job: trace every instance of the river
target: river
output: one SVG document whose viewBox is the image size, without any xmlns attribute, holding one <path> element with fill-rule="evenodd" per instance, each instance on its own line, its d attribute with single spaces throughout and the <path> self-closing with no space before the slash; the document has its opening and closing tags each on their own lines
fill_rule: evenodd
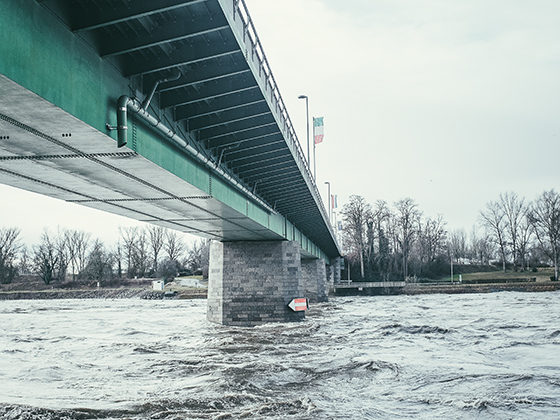
<svg viewBox="0 0 560 420">
<path fill-rule="evenodd" d="M 504 292 L 487 294 L 348 297 L 333 297 L 329 303 L 312 305 L 305 322 L 293 324 L 272 324 L 254 328 L 231 328 L 208 323 L 205 318 L 206 300 L 80 300 L 0 301 L 0 419 L 222 419 L 227 418 L 306 419 L 456 419 L 560 418 L 560 292 L 532 293 Z"/>
</svg>

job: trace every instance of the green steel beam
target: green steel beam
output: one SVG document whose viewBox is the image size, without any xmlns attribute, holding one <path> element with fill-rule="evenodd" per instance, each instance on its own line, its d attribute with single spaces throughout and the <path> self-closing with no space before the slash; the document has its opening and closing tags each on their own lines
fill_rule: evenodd
<svg viewBox="0 0 560 420">
<path fill-rule="evenodd" d="M 271 122 L 273 123 L 269 123 L 256 126 L 239 130 L 234 131 L 218 135 L 209 137 L 204 137 L 200 139 L 206 141 L 211 140 L 215 140 L 216 138 L 220 138 L 240 133 L 258 129 L 263 128 L 274 126 L 277 126 L 276 122 Z"/>
<path fill-rule="evenodd" d="M 226 156 L 230 156 L 239 153 L 246 153 L 244 152 L 254 153 L 254 151 L 254 150 L 264 148 L 271 146 L 278 145 L 285 146 L 285 142 L 281 141 L 274 141 L 276 142 L 272 142 L 264 144 L 257 145 L 249 147 L 245 147 L 242 151 L 237 150 L 232 152 L 228 152 L 227 151 Z M 281 148 L 276 148 L 270 151 L 286 150 L 285 147 L 279 147 Z M 253 156 L 257 156 L 259 154 L 253 154 Z M 223 146 L 217 146 L 221 148 Z M 252 150 L 253 152 L 249 152 Z"/>
<path fill-rule="evenodd" d="M 155 33 L 151 33 L 149 39 L 144 36 L 133 40 L 115 40 L 108 49 L 102 50 L 100 54 L 103 58 L 125 54 L 160 45 L 170 42 L 174 42 L 188 39 L 199 36 L 221 31 L 229 28 L 228 24 L 215 27 L 212 21 L 212 25 L 199 25 L 199 28 L 189 28 L 189 32 L 185 33 L 184 27 L 180 26 L 178 30 L 176 25 L 172 26 L 165 26 L 161 28 Z"/>
<path fill-rule="evenodd" d="M 235 164 L 235 168 L 239 169 L 241 168 L 253 166 L 258 165 L 256 166 L 261 165 L 266 163 L 275 162 L 284 162 L 288 160 L 291 160 L 291 156 L 287 153 L 284 154 L 279 156 L 263 159 L 259 159 L 256 161 L 251 162 L 239 165 L 240 164 Z M 228 159 L 228 163 L 231 164 L 234 162 Z"/>
<path fill-rule="evenodd" d="M 223 47 L 221 46 L 210 51 L 206 50 L 202 53 L 192 56 L 189 54 L 182 55 L 181 52 L 177 52 L 173 57 L 154 64 L 146 64 L 138 65 L 132 64 L 128 65 L 129 69 L 125 71 L 125 76 L 129 77 L 148 74 L 170 69 L 176 67 L 205 62 L 218 58 L 241 53 L 238 47 Z"/>
<path fill-rule="evenodd" d="M 188 120 L 188 124 L 189 130 L 195 130 L 200 129 L 224 122 L 233 121 L 242 118 L 250 118 L 255 115 L 259 115 L 265 113 L 270 113 L 270 110 L 266 107 L 259 104 L 255 105 L 252 105 L 242 110 L 233 110 L 194 119 Z"/>
<path fill-rule="evenodd" d="M 200 95 L 186 101 L 185 96 L 176 91 L 169 92 L 161 94 L 161 105 L 163 108 L 180 106 L 193 104 L 218 98 L 229 95 L 233 95 L 252 90 L 259 89 L 255 84 L 253 80 L 247 80 L 240 84 L 240 86 L 226 92 L 225 93 L 221 91 L 222 87 L 218 86 L 215 88 L 220 89 L 220 93 L 207 93 L 203 91 Z"/>
<path fill-rule="evenodd" d="M 247 103 L 245 103 L 238 105 L 215 109 L 211 111 L 197 114 L 193 114 L 187 117 L 180 118 L 176 118 L 176 120 L 180 120 L 185 119 L 189 120 L 189 121 L 193 119 L 210 115 L 231 110 L 239 109 L 248 106 L 256 104 L 262 104 L 267 102 L 263 99 L 255 101 L 254 101 Z"/>
<path fill-rule="evenodd" d="M 260 90 L 246 92 L 241 95 L 229 95 L 207 102 L 199 102 L 195 104 L 175 107 L 175 120 L 181 120 L 203 113 L 215 113 L 227 108 L 246 105 L 258 101 L 263 100 L 263 96 Z"/>
<path fill-rule="evenodd" d="M 215 76 L 203 78 L 188 82 L 184 83 L 180 81 L 174 84 L 168 84 L 164 87 L 157 90 L 160 92 L 165 92 L 173 90 L 197 85 L 214 81 L 226 79 L 232 77 L 234 77 L 238 75 L 250 73 L 252 71 L 249 69 L 245 69 L 243 70 L 223 73 Z"/>
<path fill-rule="evenodd" d="M 266 111 L 268 112 L 263 112 L 256 114 L 250 115 L 240 118 L 229 120 L 223 120 L 222 122 L 214 124 L 206 125 L 205 126 L 198 129 L 196 130 L 201 131 L 222 126 L 238 122 L 249 120 L 260 117 L 260 116 L 271 115 L 271 111 Z"/>
<path fill-rule="evenodd" d="M 291 184 L 287 183 L 281 187 L 278 187 L 271 189 L 263 191 L 259 190 L 260 193 L 266 194 L 272 199 L 276 199 L 275 196 L 276 193 L 281 193 L 287 191 L 291 191 L 298 192 L 302 191 L 307 187 L 303 186 L 295 187 Z"/>
<path fill-rule="evenodd" d="M 295 173 L 296 170 L 292 171 L 290 170 L 282 169 L 279 169 L 271 171 L 265 173 L 263 178 L 260 178 L 263 174 L 259 174 L 246 177 L 242 178 L 247 182 L 254 182 L 255 176 L 259 179 L 265 180 L 266 179 L 270 179 L 270 177 L 275 176 L 287 176 L 290 174 Z M 300 169 L 297 169 L 298 173 Z"/>
<path fill-rule="evenodd" d="M 263 170 L 267 170 L 270 168 L 277 168 L 274 170 L 283 169 L 287 169 L 295 165 L 296 164 L 292 161 L 283 161 L 285 162 L 280 162 L 272 164 L 267 164 L 261 165 L 257 168 L 251 169 L 245 169 L 241 171 L 240 172 L 245 176 L 252 173 L 256 171 L 258 172 Z M 237 167 L 235 167 L 235 169 L 240 169 Z"/>
<path fill-rule="evenodd" d="M 259 189 L 262 188 L 264 192 L 276 187 L 276 186 L 281 185 L 296 184 L 296 181 L 296 180 L 287 181 L 285 180 L 279 179 L 281 180 L 269 181 L 264 181 L 259 183 Z M 298 182 L 297 183 L 301 183 L 301 180 Z"/>
<path fill-rule="evenodd" d="M 178 8 L 189 6 L 207 1 L 208 0 L 191 0 L 183 1 L 178 4 L 176 0 L 136 0 L 132 6 L 128 4 L 120 6 L 116 4 L 111 11 L 104 10 L 103 16 L 86 16 L 83 21 L 72 28 L 73 32 L 80 32 L 93 30 L 112 25 L 152 15 L 153 14 L 171 11 Z"/>
<path fill-rule="evenodd" d="M 210 147 L 220 147 L 232 145 L 245 143 L 247 142 L 265 138 L 275 136 L 282 136 L 280 131 L 276 131 L 271 133 L 240 139 L 236 139 L 228 142 L 216 144 L 215 145 L 211 142 L 209 142 Z M 285 142 L 282 137 L 280 138 L 282 138 L 281 142 Z M 271 142 L 267 144 L 275 144 Z"/>
</svg>

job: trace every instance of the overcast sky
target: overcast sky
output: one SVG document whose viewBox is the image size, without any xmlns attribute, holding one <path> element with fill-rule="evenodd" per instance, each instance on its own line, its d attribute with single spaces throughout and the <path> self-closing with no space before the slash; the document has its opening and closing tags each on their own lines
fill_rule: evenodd
<svg viewBox="0 0 560 420">
<path fill-rule="evenodd" d="M 325 141 L 317 147 L 317 172 L 319 188 L 326 195 L 325 181 L 330 181 L 341 207 L 351 194 L 363 195 L 370 203 L 383 198 L 391 203 L 405 197 L 413 197 L 427 216 L 444 215 L 450 229 L 465 228 L 468 232 L 477 220 L 479 209 L 502 192 L 513 191 L 532 199 L 546 189 L 560 189 L 560 3 L 556 0 L 471 0 L 467 1 L 451 0 L 246 0 L 272 69 L 301 141 L 305 143 L 305 106 L 297 95 L 308 94 L 311 115 L 325 117 Z M 55 229 L 57 225 L 87 230 L 108 241 L 117 240 L 119 225 L 134 225 L 138 222 L 1 186 L 0 226 L 20 226 L 27 241 L 36 240 L 44 226 Z"/>
</svg>

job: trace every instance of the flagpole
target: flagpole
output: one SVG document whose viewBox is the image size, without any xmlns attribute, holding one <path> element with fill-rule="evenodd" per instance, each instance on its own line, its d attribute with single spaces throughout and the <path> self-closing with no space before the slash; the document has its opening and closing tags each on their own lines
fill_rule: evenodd
<svg viewBox="0 0 560 420">
<path fill-rule="evenodd" d="M 314 163 L 313 170 L 313 174 L 315 181 L 316 179 L 316 146 L 315 137 L 314 135 L 313 150 L 313 160 L 314 158 L 313 165 Z M 315 118 L 312 119 L 315 120 Z"/>
<path fill-rule="evenodd" d="M 302 95 L 298 96 L 298 99 L 305 99 L 306 105 L 306 112 L 307 132 L 307 165 L 309 169 L 310 167 L 310 139 L 309 118 L 308 97 L 305 95 Z"/>
<path fill-rule="evenodd" d="M 327 181 L 324 183 L 328 185 L 328 195 L 327 197 L 328 209 L 329 223 L 333 223 L 331 221 L 331 201 L 330 186 L 330 182 Z"/>
</svg>

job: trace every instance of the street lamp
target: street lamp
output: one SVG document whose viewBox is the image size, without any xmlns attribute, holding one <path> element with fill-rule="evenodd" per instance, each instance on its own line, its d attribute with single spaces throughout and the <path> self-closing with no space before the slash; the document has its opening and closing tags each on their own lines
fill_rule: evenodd
<svg viewBox="0 0 560 420">
<path fill-rule="evenodd" d="M 298 99 L 305 99 L 306 105 L 306 111 L 307 131 L 307 161 L 308 167 L 309 169 L 310 161 L 310 148 L 309 119 L 308 96 L 304 95 L 300 95 L 299 97 L 298 95 Z"/>
<path fill-rule="evenodd" d="M 331 203 L 330 186 L 330 182 L 327 181 L 324 183 L 328 185 L 328 192 L 327 199 L 328 209 L 329 223 L 331 223 Z"/>
</svg>

